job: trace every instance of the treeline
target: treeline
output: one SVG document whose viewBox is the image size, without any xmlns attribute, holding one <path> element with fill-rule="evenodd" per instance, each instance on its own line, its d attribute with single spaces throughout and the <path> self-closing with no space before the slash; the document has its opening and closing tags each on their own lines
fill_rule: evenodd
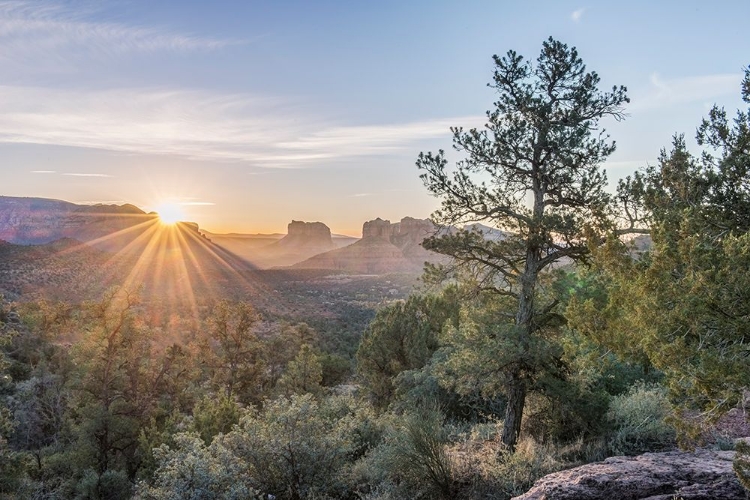
<svg viewBox="0 0 750 500">
<path fill-rule="evenodd" d="M 542 474 L 616 454 L 634 454 L 700 444 L 734 445 L 709 431 L 713 422 L 729 409 L 745 403 L 750 374 L 750 114 L 741 111 L 733 118 L 716 106 L 696 131 L 702 155 L 692 155 L 679 135 L 656 163 L 622 182 L 616 194 L 607 193 L 600 165 L 615 148 L 597 124 L 604 117 L 622 118 L 628 90 L 599 91 L 597 73 L 587 72 L 575 49 L 549 39 L 533 64 L 512 51 L 496 59 L 492 85 L 500 96 L 484 130 L 454 129 L 454 146 L 465 157 L 450 168 L 443 152 L 422 154 L 417 162 L 427 189 L 443 201 L 435 220 L 448 225 L 480 220 L 507 230 L 506 237 L 491 240 L 476 231 L 443 232 L 424 245 L 451 258 L 447 264 L 427 268 L 423 292 L 381 308 L 361 336 L 353 373 L 346 359 L 324 350 L 318 334 L 306 324 L 267 324 L 249 304 L 221 302 L 174 343 L 164 342 L 144 318 L 136 297 L 120 289 L 97 303 L 79 305 L 35 303 L 0 310 L 3 332 L 0 428 L 0 493 L 7 498 L 154 499 L 286 499 L 507 498 L 522 493 Z M 739 446 L 738 476 L 747 485 L 750 456 Z M 742 98 L 750 105 L 750 67 L 742 83 Z"/>
</svg>

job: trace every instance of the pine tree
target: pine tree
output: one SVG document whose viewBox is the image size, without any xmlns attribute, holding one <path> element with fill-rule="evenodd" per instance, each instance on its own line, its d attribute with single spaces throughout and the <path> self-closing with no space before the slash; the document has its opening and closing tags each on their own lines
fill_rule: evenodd
<svg viewBox="0 0 750 500">
<path fill-rule="evenodd" d="M 511 299 L 515 305 L 501 321 L 509 322 L 518 346 L 516 357 L 504 367 L 508 403 L 502 441 L 512 451 L 518 438 L 529 381 L 536 369 L 531 353 L 535 336 L 553 318 L 556 302 L 537 303 L 537 285 L 541 273 L 563 259 L 581 260 L 590 252 L 586 241 L 592 230 L 607 227 L 610 196 L 605 192 L 606 176 L 599 165 L 615 150 L 615 145 L 598 126 L 599 119 L 606 117 L 623 118 L 622 106 L 629 101 L 625 87 L 614 87 L 610 93 L 599 90 L 600 77 L 594 72 L 588 72 L 576 49 L 550 38 L 544 44 L 535 65 L 511 50 L 503 57 L 495 56 L 494 78 L 490 85 L 499 95 L 494 109 L 488 112 L 484 130 L 453 128 L 453 148 L 463 156 L 450 173 L 444 152 L 420 154 L 417 162 L 427 189 L 442 200 L 442 207 L 433 215 L 436 222 L 447 225 L 484 221 L 509 233 L 501 241 L 490 241 L 474 230 L 433 237 L 424 244 L 426 248 L 452 257 L 455 266 L 474 274 L 478 287 Z"/>
</svg>

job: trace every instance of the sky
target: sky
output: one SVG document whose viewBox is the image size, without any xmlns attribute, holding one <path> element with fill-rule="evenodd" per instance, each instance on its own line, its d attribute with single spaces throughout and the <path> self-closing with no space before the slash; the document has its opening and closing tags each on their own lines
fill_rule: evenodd
<svg viewBox="0 0 750 500">
<path fill-rule="evenodd" d="M 178 204 L 186 218 L 213 232 L 284 233 L 290 220 L 323 221 L 336 233 L 360 236 L 362 222 L 379 217 L 394 221 L 406 216 L 426 218 L 440 205 L 423 187 L 415 163 L 418 152 L 451 148 L 450 126 L 482 127 L 485 110 L 492 108 L 492 56 L 512 50 L 534 60 L 549 35 L 576 48 L 589 69 L 599 73 L 603 87 L 627 85 L 631 99 L 626 120 L 602 123 L 619 146 L 605 166 L 611 183 L 654 161 L 675 133 L 684 133 L 694 149 L 695 128 L 715 102 L 731 111 L 742 108 L 739 89 L 743 71 L 750 63 L 750 0 L 682 1 L 405 1 L 220 1 L 0 1 L 0 195 L 48 197 L 79 203 L 132 203 L 149 212 L 166 203 Z"/>
</svg>

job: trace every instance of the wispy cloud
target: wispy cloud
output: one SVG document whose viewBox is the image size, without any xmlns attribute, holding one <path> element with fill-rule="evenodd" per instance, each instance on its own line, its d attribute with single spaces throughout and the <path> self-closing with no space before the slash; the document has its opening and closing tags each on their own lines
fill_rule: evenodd
<svg viewBox="0 0 750 500">
<path fill-rule="evenodd" d="M 57 172 L 53 170 L 52 170 L 32 170 L 31 173 L 34 174 L 53 174 Z"/>
<path fill-rule="evenodd" d="M 98 173 L 64 173 L 63 175 L 67 176 L 82 177 L 107 178 L 111 178 L 112 176 L 108 174 Z"/>
<path fill-rule="evenodd" d="M 722 96 L 738 94 L 739 86 L 742 79 L 742 74 L 719 74 L 694 76 L 666 79 L 662 78 L 658 73 L 653 73 L 650 77 L 647 85 L 639 92 L 634 93 L 628 111 L 637 111 L 648 110 L 680 104 L 696 102 L 712 102 Z"/>
<path fill-rule="evenodd" d="M 392 124 L 344 126 L 302 111 L 305 107 L 293 102 L 286 103 L 277 99 L 245 95 L 220 95 L 197 91 L 158 89 L 67 90 L 36 87 L 0 86 L 0 143 L 30 143 L 102 149 L 132 153 L 179 155 L 192 158 L 249 162 L 257 167 L 274 168 L 304 167 L 314 162 L 325 162 L 332 159 L 384 154 L 413 149 L 419 143 L 432 138 L 448 138 L 450 125 L 481 125 L 484 117 L 464 117 Z"/>
<path fill-rule="evenodd" d="M 136 51 L 140 52 L 210 50 L 245 42 L 238 40 L 220 39 L 176 32 L 166 27 L 135 26 L 100 20 L 101 13 L 75 4 L 75 8 L 56 2 L 43 0 L 30 2 L 22 1 L 0 1 L 0 58 L 28 62 L 30 57 L 71 59 L 98 53 L 106 55 Z"/>
<path fill-rule="evenodd" d="M 586 10 L 586 8 L 579 8 L 571 13 L 570 18 L 572 21 L 577 23 L 580 22 L 580 21 Z"/>
<path fill-rule="evenodd" d="M 416 141 L 439 137 L 448 137 L 450 126 L 473 124 L 477 125 L 482 123 L 482 119 L 477 117 L 457 117 L 459 118 L 443 119 L 398 124 L 340 127 L 332 127 L 300 137 L 293 141 L 280 143 L 279 146 L 289 150 L 312 154 L 323 154 L 327 151 L 333 151 L 335 156 L 353 156 L 375 154 L 397 151 Z"/>
</svg>

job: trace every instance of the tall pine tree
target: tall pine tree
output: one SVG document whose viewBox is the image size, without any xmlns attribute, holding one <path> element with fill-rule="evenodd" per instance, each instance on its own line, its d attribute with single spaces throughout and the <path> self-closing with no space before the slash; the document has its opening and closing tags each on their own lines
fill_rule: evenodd
<svg viewBox="0 0 750 500">
<path fill-rule="evenodd" d="M 518 439 L 528 386 L 537 369 L 533 352 L 536 336 L 554 317 L 556 302 L 537 303 L 539 274 L 564 259 L 580 260 L 588 254 L 591 230 L 607 226 L 610 197 L 605 191 L 606 177 L 600 166 L 615 149 L 615 144 L 597 125 L 603 117 L 623 118 L 623 105 L 629 101 L 625 87 L 615 87 L 609 92 L 599 90 L 600 76 L 587 70 L 576 49 L 551 38 L 544 42 L 535 64 L 512 51 L 501 57 L 495 56 L 494 79 L 489 85 L 499 94 L 494 109 L 487 112 L 488 121 L 483 130 L 453 128 L 453 148 L 463 156 L 451 171 L 444 152 L 420 154 L 417 163 L 427 190 L 442 200 L 442 207 L 433 216 L 436 222 L 447 226 L 481 221 L 507 231 L 507 238 L 492 242 L 477 231 L 464 231 L 434 237 L 426 241 L 425 247 L 451 257 L 455 267 L 471 272 L 480 288 L 510 298 L 514 305 L 505 317 L 497 317 L 511 326 L 504 329 L 518 347 L 503 368 L 508 403 L 502 441 L 512 451 Z"/>
</svg>

